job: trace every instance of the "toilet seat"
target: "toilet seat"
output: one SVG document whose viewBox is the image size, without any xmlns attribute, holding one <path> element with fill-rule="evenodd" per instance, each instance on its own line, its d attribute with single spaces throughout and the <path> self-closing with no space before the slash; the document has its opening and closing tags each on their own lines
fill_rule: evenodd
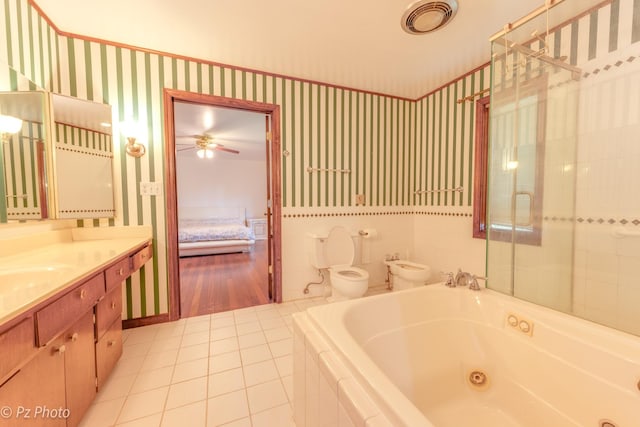
<svg viewBox="0 0 640 427">
<path fill-rule="evenodd" d="M 349 265 L 336 265 L 329 268 L 331 274 L 339 277 L 342 279 L 349 281 L 357 281 L 364 280 L 369 278 L 369 274 L 366 270 L 356 267 Z"/>
</svg>

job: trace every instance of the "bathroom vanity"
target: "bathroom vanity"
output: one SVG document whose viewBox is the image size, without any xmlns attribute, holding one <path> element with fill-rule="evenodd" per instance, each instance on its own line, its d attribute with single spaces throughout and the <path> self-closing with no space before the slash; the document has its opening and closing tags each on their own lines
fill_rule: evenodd
<svg viewBox="0 0 640 427">
<path fill-rule="evenodd" d="M 2 425 L 17 426 L 77 426 L 122 353 L 122 282 L 152 258 L 151 231 L 149 227 L 110 227 L 106 229 L 67 229 L 47 232 L 41 235 L 3 240 L 0 250 L 0 401 L 2 405 Z M 17 254 L 8 255 L 6 246 L 11 246 Z"/>
</svg>

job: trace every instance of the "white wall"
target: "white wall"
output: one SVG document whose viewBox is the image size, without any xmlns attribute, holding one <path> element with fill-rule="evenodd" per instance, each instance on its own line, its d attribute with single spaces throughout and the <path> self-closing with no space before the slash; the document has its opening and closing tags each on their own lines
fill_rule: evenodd
<svg viewBox="0 0 640 427">
<path fill-rule="evenodd" d="M 461 216 L 451 215 L 453 209 L 448 209 L 449 215 L 415 215 L 413 220 L 414 224 L 413 236 L 415 245 L 413 259 L 418 262 L 424 263 L 430 266 L 432 273 L 429 282 L 436 282 L 445 280 L 442 272 L 457 272 L 458 267 L 478 276 L 485 276 L 486 240 L 472 237 L 472 230 L 473 222 L 471 216 Z M 459 208 L 460 212 L 470 208 Z"/>
<path fill-rule="evenodd" d="M 266 162 L 230 159 L 225 159 L 217 152 L 215 159 L 199 159 L 193 150 L 180 152 L 176 159 L 177 165 L 178 210 L 182 206 L 246 207 L 248 218 L 263 217 L 266 207 Z"/>
</svg>

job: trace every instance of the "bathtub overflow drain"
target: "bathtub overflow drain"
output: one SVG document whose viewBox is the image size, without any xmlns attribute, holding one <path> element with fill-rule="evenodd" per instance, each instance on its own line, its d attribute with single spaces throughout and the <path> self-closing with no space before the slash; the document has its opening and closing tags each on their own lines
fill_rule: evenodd
<svg viewBox="0 0 640 427">
<path fill-rule="evenodd" d="M 469 376 L 469 379 L 470 383 L 476 386 L 480 386 L 484 385 L 487 381 L 487 377 L 486 374 L 480 371 L 472 371 Z"/>
</svg>

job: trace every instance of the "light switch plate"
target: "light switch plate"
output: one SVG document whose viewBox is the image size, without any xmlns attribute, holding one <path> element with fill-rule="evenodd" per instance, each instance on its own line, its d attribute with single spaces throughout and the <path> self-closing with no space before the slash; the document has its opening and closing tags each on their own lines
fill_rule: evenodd
<svg viewBox="0 0 640 427">
<path fill-rule="evenodd" d="M 140 182 L 140 195 L 145 196 L 156 196 L 162 194 L 162 187 L 160 182 Z"/>
</svg>

